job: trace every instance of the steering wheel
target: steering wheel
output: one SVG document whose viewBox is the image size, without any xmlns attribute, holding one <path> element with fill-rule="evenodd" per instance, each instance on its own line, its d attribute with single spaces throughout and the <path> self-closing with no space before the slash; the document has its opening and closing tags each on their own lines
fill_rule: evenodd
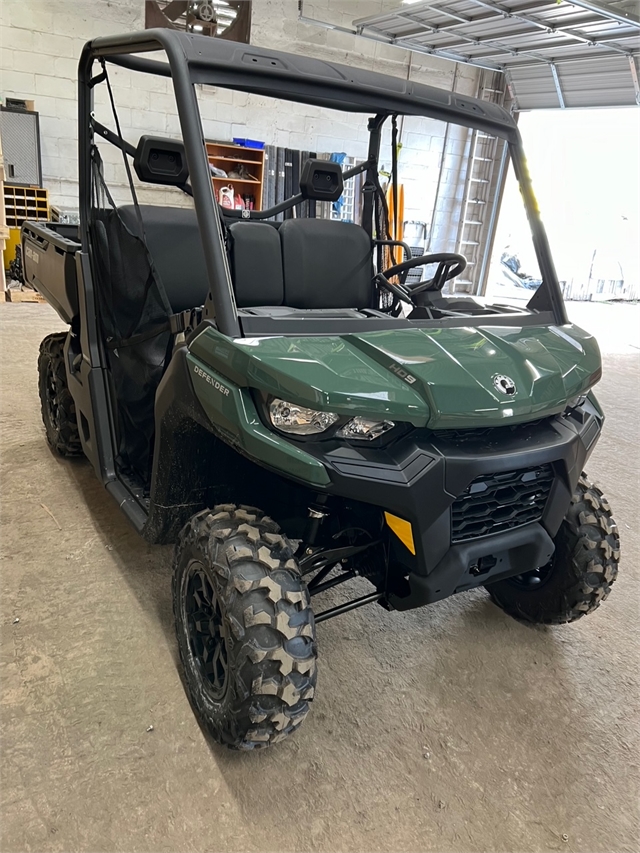
<svg viewBox="0 0 640 853">
<path fill-rule="evenodd" d="M 424 291 L 438 291 L 442 289 L 446 281 L 459 275 L 467 266 L 467 260 L 463 255 L 455 253 L 437 253 L 415 257 L 390 267 L 381 274 L 380 284 L 404 301 L 413 304 L 412 296 Z M 437 271 L 432 278 L 412 285 L 402 285 L 392 284 L 388 279 L 418 266 L 428 265 L 438 263 Z"/>
<path fill-rule="evenodd" d="M 403 301 L 415 308 L 415 305 L 408 290 L 405 285 L 396 284 L 389 281 L 384 273 L 378 273 L 374 278 L 374 282 L 391 293 L 397 300 Z M 397 305 L 396 301 L 393 305 Z"/>
</svg>

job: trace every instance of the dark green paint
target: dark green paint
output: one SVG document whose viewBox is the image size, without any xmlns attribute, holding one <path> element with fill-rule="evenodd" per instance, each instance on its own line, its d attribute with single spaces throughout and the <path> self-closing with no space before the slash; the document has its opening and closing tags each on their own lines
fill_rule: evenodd
<svg viewBox="0 0 640 853">
<path fill-rule="evenodd" d="M 305 452 L 301 447 L 285 440 L 280 435 L 265 428 L 257 413 L 252 397 L 247 388 L 241 388 L 213 370 L 190 353 L 187 358 L 194 390 L 207 416 L 229 443 L 274 469 L 311 484 L 322 486 L 330 482 L 326 469 L 320 462 Z"/>
<path fill-rule="evenodd" d="M 208 328 L 191 343 L 191 352 L 241 386 L 257 388 L 286 400 L 317 409 L 347 415 L 369 415 L 410 422 L 416 426 L 424 426 L 428 418 L 428 408 L 424 399 L 414 389 L 385 369 L 378 366 L 357 345 L 352 336 L 338 337 L 319 336 L 300 338 L 284 337 L 229 339 Z"/>
<path fill-rule="evenodd" d="M 592 336 L 572 324 L 562 326 L 422 329 L 418 328 L 373 332 L 341 337 L 269 337 L 231 340 L 209 327 L 190 344 L 192 354 L 240 387 L 253 387 L 295 403 L 345 415 L 381 417 L 436 429 L 502 425 L 547 416 L 562 411 L 568 400 L 584 392 L 601 363 L 598 345 Z M 514 380 L 518 392 L 509 398 L 495 389 L 492 378 L 502 373 Z M 394 369 L 415 378 L 413 384 L 394 373 Z"/>
</svg>

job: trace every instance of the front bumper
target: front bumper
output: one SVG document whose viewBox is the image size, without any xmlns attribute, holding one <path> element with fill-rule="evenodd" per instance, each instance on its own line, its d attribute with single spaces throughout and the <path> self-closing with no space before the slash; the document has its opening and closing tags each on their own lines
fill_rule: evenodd
<svg viewBox="0 0 640 853">
<path fill-rule="evenodd" d="M 394 537 L 391 558 L 394 577 L 408 580 L 390 585 L 389 604 L 397 609 L 408 609 L 441 599 L 454 593 L 544 565 L 553 554 L 553 539 L 564 517 L 583 467 L 601 432 L 604 416 L 592 396 L 565 415 L 540 422 L 493 430 L 429 433 L 418 429 L 382 448 L 341 446 L 321 455 L 331 480 L 327 492 L 371 504 L 411 522 L 416 550 L 415 556 Z M 452 506 L 475 479 L 546 466 L 552 473 L 552 481 L 539 517 L 510 529 L 454 543 L 452 533 Z"/>
</svg>

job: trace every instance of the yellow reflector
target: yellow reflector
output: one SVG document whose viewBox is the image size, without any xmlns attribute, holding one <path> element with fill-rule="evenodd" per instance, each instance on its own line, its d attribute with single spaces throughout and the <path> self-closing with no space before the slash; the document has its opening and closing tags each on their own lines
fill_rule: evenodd
<svg viewBox="0 0 640 853">
<path fill-rule="evenodd" d="M 414 556 L 416 552 L 413 537 L 411 523 L 405 520 L 385 511 L 384 513 L 387 524 L 400 540 L 409 550 Z"/>
</svg>

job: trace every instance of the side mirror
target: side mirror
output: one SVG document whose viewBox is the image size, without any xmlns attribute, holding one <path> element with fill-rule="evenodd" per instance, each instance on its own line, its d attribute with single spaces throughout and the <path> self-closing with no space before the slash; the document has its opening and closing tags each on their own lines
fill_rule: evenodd
<svg viewBox="0 0 640 853">
<path fill-rule="evenodd" d="M 328 161 L 316 159 L 307 159 L 303 166 L 299 183 L 301 193 L 305 199 L 311 199 L 321 201 L 337 201 L 342 194 L 344 187 L 342 170 L 339 164 Z"/>
<path fill-rule="evenodd" d="M 182 186 L 188 181 L 188 171 L 183 141 L 144 135 L 139 140 L 133 160 L 134 169 L 140 180 L 146 182 L 163 185 Z"/>
</svg>

